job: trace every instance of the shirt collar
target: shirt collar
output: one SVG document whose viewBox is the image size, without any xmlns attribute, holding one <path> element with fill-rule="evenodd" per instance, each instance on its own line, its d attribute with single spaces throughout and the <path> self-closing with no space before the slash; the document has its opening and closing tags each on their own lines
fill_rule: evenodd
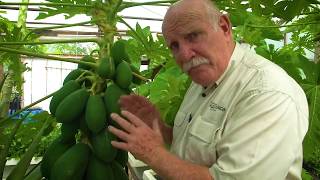
<svg viewBox="0 0 320 180">
<path fill-rule="evenodd" d="M 230 59 L 227 67 L 223 74 L 222 74 L 218 80 L 214 83 L 212 83 L 217 85 L 217 86 L 222 82 L 226 75 L 227 74 L 235 68 L 237 64 L 241 61 L 244 55 L 245 51 L 245 50 L 250 49 L 250 46 L 247 44 L 241 44 L 237 42 L 236 43 L 236 44 L 233 52 Z"/>
</svg>

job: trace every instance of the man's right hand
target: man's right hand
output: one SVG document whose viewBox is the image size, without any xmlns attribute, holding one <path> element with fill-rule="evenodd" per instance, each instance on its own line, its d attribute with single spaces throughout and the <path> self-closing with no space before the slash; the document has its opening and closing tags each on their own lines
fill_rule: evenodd
<svg viewBox="0 0 320 180">
<path fill-rule="evenodd" d="M 153 128 L 153 125 L 154 121 L 161 121 L 161 117 L 159 112 L 153 104 L 146 98 L 145 97 L 133 94 L 129 95 L 121 96 L 119 102 L 122 111 L 123 110 L 128 111 L 135 115 L 145 122 L 149 127 Z"/>
<path fill-rule="evenodd" d="M 166 125 L 165 124 L 161 119 L 161 117 L 160 113 L 154 105 L 146 98 L 135 94 L 130 94 L 132 95 L 127 95 L 121 96 L 119 102 L 122 111 L 123 110 L 128 111 L 130 112 L 139 118 L 145 123 L 152 129 L 155 131 L 159 131 L 162 135 L 163 138 L 166 143 L 170 144 L 172 140 L 172 128 Z"/>
</svg>

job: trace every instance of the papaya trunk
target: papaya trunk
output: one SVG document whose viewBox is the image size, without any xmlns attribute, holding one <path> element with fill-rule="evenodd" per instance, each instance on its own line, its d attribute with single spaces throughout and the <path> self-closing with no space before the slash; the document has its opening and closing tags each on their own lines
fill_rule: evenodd
<svg viewBox="0 0 320 180">
<path fill-rule="evenodd" d="M 9 105 L 11 100 L 12 89 L 14 85 L 14 81 L 13 80 L 14 76 L 14 72 L 11 70 L 9 70 L 8 75 L 5 81 L 1 92 L 0 109 L 0 118 L 2 118 L 6 117 L 9 109 Z"/>
</svg>

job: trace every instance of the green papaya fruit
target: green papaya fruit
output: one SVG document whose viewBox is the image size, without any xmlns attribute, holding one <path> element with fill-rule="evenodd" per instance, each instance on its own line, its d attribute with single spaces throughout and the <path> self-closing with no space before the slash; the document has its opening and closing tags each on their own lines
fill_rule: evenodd
<svg viewBox="0 0 320 180">
<path fill-rule="evenodd" d="M 72 80 L 76 80 L 83 72 L 83 70 L 81 69 L 75 69 L 71 71 L 65 78 L 63 82 L 63 85 L 67 83 L 68 81 Z"/>
<path fill-rule="evenodd" d="M 111 141 L 116 140 L 116 138 L 113 134 L 108 131 L 102 131 L 97 134 L 92 136 L 91 141 L 91 143 L 93 150 L 94 155 L 104 162 L 108 163 L 114 160 L 116 156 L 118 150 L 111 145 Z"/>
<path fill-rule="evenodd" d="M 117 161 L 113 161 L 111 164 L 112 172 L 113 170 L 114 178 L 115 176 L 117 180 L 127 180 L 129 179 L 128 175 L 125 171 L 125 170 Z"/>
<path fill-rule="evenodd" d="M 108 57 L 104 57 L 106 58 L 101 58 L 99 62 L 99 64 L 97 68 L 97 73 L 100 77 L 108 79 L 112 79 L 114 75 L 115 71 L 115 67 L 114 63 L 112 59 Z"/>
<path fill-rule="evenodd" d="M 56 117 L 58 122 L 65 123 L 71 122 L 79 118 L 83 111 L 86 105 L 87 100 L 89 96 L 89 94 L 85 88 L 81 88 L 70 94 L 64 99 L 62 101 L 58 106 L 56 112 Z"/>
<path fill-rule="evenodd" d="M 95 63 L 95 60 L 92 56 L 86 55 L 82 57 L 81 60 L 82 61 L 86 62 L 90 62 Z M 92 69 L 92 67 L 88 65 L 80 64 L 78 64 L 78 69 L 83 69 L 88 70 Z"/>
<path fill-rule="evenodd" d="M 124 61 L 117 66 L 116 70 L 115 79 L 115 83 L 120 87 L 124 89 L 127 89 L 130 85 L 132 82 L 133 77 L 131 69 L 128 63 Z"/>
<path fill-rule="evenodd" d="M 128 159 L 128 152 L 123 150 L 118 149 L 117 155 L 115 159 L 122 167 L 123 165 L 123 167 L 127 165 Z"/>
<path fill-rule="evenodd" d="M 50 102 L 49 109 L 52 115 L 55 115 L 56 110 L 58 106 L 64 98 L 73 92 L 79 89 L 80 89 L 80 85 L 74 80 L 70 80 L 64 85 L 55 93 L 54 94 Z"/>
<path fill-rule="evenodd" d="M 93 133 L 97 133 L 102 130 L 106 128 L 106 112 L 104 103 L 102 97 L 99 95 L 91 95 L 88 100 L 87 102 L 85 114 L 85 120 L 88 127 Z"/>
<path fill-rule="evenodd" d="M 71 121 L 73 122 L 66 123 L 62 123 L 61 130 L 61 138 L 62 142 L 66 143 L 74 140 L 79 128 L 79 121 Z"/>
<path fill-rule="evenodd" d="M 123 61 L 125 61 L 129 63 L 130 63 L 130 59 L 127 52 L 126 47 L 126 41 L 124 40 L 119 40 L 115 42 L 111 48 L 111 56 L 113 59 L 115 63 L 115 65 L 117 65 Z"/>
<path fill-rule="evenodd" d="M 105 91 L 104 97 L 104 101 L 107 113 L 108 118 L 109 117 L 111 113 L 116 113 L 120 114 L 120 107 L 118 103 L 119 98 L 123 95 L 128 94 L 128 93 L 115 84 L 113 83 L 108 86 L 108 87 Z"/>
<path fill-rule="evenodd" d="M 93 155 L 91 155 L 86 172 L 86 179 L 89 180 L 115 180 L 117 179 L 113 176 L 113 172 L 111 168 L 111 164 L 102 162 L 102 161 L 97 158 Z"/>
<path fill-rule="evenodd" d="M 91 132 L 87 125 L 86 121 L 85 120 L 85 114 L 84 114 L 80 116 L 80 125 L 79 123 L 80 128 L 79 126 L 81 133 L 82 133 L 86 136 L 89 137 L 91 136 Z"/>
<path fill-rule="evenodd" d="M 59 137 L 52 142 L 46 151 L 41 162 L 40 167 L 41 172 L 42 176 L 48 179 L 50 178 L 51 174 L 51 170 L 54 164 L 60 156 L 66 152 L 69 148 L 75 144 L 75 138 L 73 142 L 69 143 L 62 143 L 61 138 L 62 137 Z"/>
<path fill-rule="evenodd" d="M 59 158 L 56 162 L 52 168 L 50 179 L 51 180 L 71 180 L 82 179 L 84 176 L 87 165 L 89 160 L 90 154 L 90 147 L 87 145 L 82 143 L 78 143 L 73 146 L 69 149 L 61 156 Z"/>
</svg>

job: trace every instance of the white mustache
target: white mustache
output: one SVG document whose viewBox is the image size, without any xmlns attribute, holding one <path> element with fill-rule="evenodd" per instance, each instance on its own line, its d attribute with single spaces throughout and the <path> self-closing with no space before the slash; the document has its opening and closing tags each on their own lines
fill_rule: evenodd
<svg viewBox="0 0 320 180">
<path fill-rule="evenodd" d="M 203 64 L 209 64 L 209 60 L 207 58 L 201 57 L 196 57 L 192 58 L 189 62 L 187 62 L 182 65 L 182 69 L 185 73 L 189 73 L 188 72 L 190 69 Z"/>
</svg>

